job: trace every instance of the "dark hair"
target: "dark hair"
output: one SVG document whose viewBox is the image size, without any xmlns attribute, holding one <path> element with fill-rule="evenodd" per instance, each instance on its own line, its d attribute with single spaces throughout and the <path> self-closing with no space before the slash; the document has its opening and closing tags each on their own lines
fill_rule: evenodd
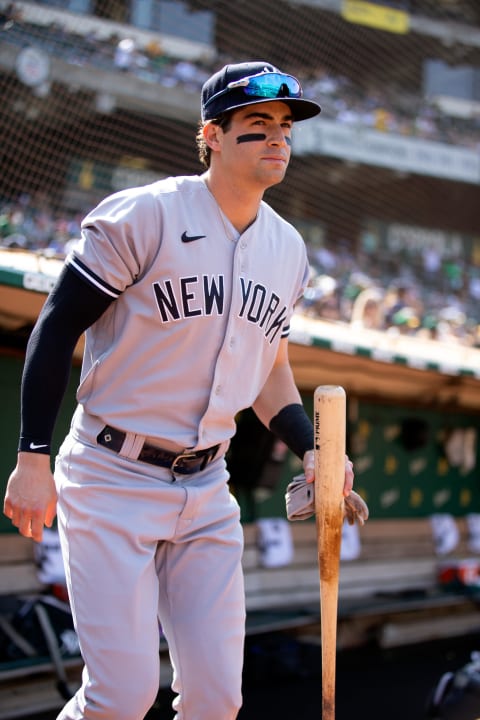
<svg viewBox="0 0 480 720">
<path fill-rule="evenodd" d="M 233 111 L 229 111 L 224 113 L 223 113 L 217 118 L 203 122 L 200 122 L 196 138 L 196 142 L 198 151 L 198 156 L 200 161 L 207 169 L 210 167 L 211 155 L 211 148 L 207 145 L 203 133 L 204 126 L 209 122 L 220 127 L 225 133 L 229 130 L 233 113 Z"/>
</svg>

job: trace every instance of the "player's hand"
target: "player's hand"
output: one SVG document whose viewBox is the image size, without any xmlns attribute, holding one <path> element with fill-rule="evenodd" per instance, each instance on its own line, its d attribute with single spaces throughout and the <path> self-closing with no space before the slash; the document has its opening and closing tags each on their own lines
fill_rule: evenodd
<svg viewBox="0 0 480 720">
<path fill-rule="evenodd" d="M 18 529 L 23 536 L 30 537 L 39 543 L 42 539 L 44 525 L 51 527 L 56 514 L 57 495 L 54 481 L 50 466 L 50 457 L 45 455 L 21 452 L 18 456 L 18 462 L 8 481 L 4 504 L 4 513 Z"/>
<path fill-rule="evenodd" d="M 307 482 L 313 482 L 315 478 L 315 468 L 314 451 L 310 450 L 305 453 L 303 460 L 303 465 L 305 477 Z M 346 454 L 345 459 L 345 477 L 343 493 L 344 497 L 348 496 L 352 490 L 353 486 L 354 477 L 353 464 Z"/>
</svg>

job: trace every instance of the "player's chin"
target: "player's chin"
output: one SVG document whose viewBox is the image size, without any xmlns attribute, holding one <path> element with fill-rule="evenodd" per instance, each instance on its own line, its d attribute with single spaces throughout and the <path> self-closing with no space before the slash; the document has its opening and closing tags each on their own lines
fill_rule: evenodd
<svg viewBox="0 0 480 720">
<path fill-rule="evenodd" d="M 266 180 L 268 185 L 274 185 L 280 183 L 284 178 L 286 173 L 287 167 L 286 163 L 273 163 L 265 168 L 263 174 Z"/>
</svg>

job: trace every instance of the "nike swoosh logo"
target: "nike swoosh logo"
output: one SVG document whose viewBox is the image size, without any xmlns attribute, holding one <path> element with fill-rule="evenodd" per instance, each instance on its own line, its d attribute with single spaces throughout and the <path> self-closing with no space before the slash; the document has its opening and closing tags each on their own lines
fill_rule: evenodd
<svg viewBox="0 0 480 720">
<path fill-rule="evenodd" d="M 181 238 L 182 242 L 186 243 L 195 241 L 207 237 L 204 235 L 193 235 L 191 236 L 187 235 L 187 231 L 183 231 Z"/>
<path fill-rule="evenodd" d="M 32 450 L 49 447 L 48 446 L 47 444 L 36 444 L 32 442 L 31 441 L 29 446 L 31 450 Z"/>
</svg>

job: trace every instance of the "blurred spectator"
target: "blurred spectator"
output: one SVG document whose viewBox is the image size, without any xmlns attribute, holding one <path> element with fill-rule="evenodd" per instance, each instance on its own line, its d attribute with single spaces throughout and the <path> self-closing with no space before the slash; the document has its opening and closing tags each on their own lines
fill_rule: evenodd
<svg viewBox="0 0 480 720">
<path fill-rule="evenodd" d="M 413 307 L 404 306 L 396 310 L 393 314 L 389 314 L 386 324 L 386 331 L 391 334 L 414 335 L 421 326 L 421 321 L 419 316 Z"/>
<path fill-rule="evenodd" d="M 384 292 L 379 288 L 374 286 L 361 291 L 353 303 L 350 321 L 351 325 L 368 329 L 380 330 L 384 329 L 384 310 L 383 306 Z"/>
<path fill-rule="evenodd" d="M 16 202 L 0 202 L 0 246 L 14 248 L 21 248 L 27 250 L 48 250 L 54 254 L 65 255 L 70 242 L 80 236 L 80 217 L 76 214 L 54 214 L 51 209 L 39 197 L 37 206 L 29 196 L 23 196 Z"/>
<path fill-rule="evenodd" d="M 400 281 L 389 288 L 386 295 L 384 304 L 385 320 L 386 327 L 392 326 L 397 327 L 405 325 L 411 328 L 415 325 L 415 318 L 422 314 L 422 304 L 418 296 L 416 288 L 410 283 Z M 418 327 L 420 323 L 418 322 L 415 327 Z"/>
<path fill-rule="evenodd" d="M 437 278 L 438 278 L 441 268 L 441 259 L 440 254 L 434 245 L 426 245 L 422 251 L 423 275 L 426 282 L 430 285 L 435 284 Z"/>
<path fill-rule="evenodd" d="M 3 9 L 0 8 L 0 26 L 2 25 L 9 26 L 14 23 L 20 23 L 22 20 L 22 13 L 20 8 L 13 3 L 10 3 Z"/>
<path fill-rule="evenodd" d="M 338 294 L 338 286 L 336 280 L 332 277 L 328 275 L 314 275 L 309 284 L 301 301 L 301 308 L 303 313 L 310 316 L 333 320 L 339 320 L 341 315 L 340 310 Z"/>
<path fill-rule="evenodd" d="M 330 248 L 324 245 L 319 248 L 313 253 L 314 260 L 317 267 L 325 272 L 325 273 L 330 274 L 335 272 L 337 263 L 337 259 L 336 255 Z"/>
<path fill-rule="evenodd" d="M 136 48 L 134 40 L 130 38 L 123 38 L 118 43 L 114 55 L 114 64 L 117 69 L 123 72 L 127 72 L 134 68 Z"/>
</svg>

